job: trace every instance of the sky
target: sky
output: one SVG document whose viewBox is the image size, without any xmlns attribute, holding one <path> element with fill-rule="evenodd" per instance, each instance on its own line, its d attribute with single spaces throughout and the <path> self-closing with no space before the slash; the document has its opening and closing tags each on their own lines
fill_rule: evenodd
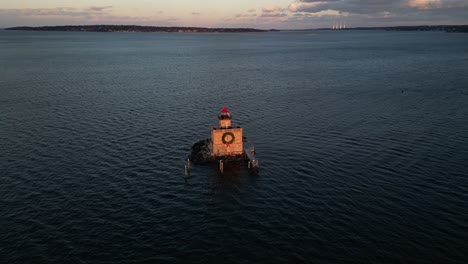
<svg viewBox="0 0 468 264">
<path fill-rule="evenodd" d="M 347 27 L 379 26 L 468 24 L 468 0 L 79 0 L 0 0 L 0 28 L 18 26 L 73 25 L 100 24 L 121 24 L 163 26 L 231 27 L 248 27 L 266 29 L 298 29 L 331 27 L 336 23 Z"/>
</svg>

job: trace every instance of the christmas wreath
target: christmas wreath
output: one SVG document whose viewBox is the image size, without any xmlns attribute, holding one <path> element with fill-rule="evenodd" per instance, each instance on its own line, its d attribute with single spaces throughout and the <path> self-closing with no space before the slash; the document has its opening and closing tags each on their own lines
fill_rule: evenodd
<svg viewBox="0 0 468 264">
<path fill-rule="evenodd" d="M 222 142 L 225 144 L 232 144 L 234 142 L 235 138 L 234 134 L 231 132 L 227 132 L 223 134 L 222 138 Z"/>
</svg>

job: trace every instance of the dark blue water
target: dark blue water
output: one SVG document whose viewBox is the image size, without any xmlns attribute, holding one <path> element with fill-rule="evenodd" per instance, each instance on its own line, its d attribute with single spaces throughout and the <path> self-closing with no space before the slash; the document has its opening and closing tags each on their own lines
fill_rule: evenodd
<svg viewBox="0 0 468 264">
<path fill-rule="evenodd" d="M 450 34 L 438 32 L 287 32 L 256 34 L 175 34 L 14 32 L 0 31 L 0 263 L 402 263 L 467 263 L 468 254 L 468 34 Z M 217 124 L 216 115 L 226 105 L 251 141 L 255 143 L 261 168 L 259 175 L 250 175 L 245 167 L 230 167 L 222 177 L 214 166 L 196 166 L 187 180 L 183 177 L 183 164 L 192 144 L 209 136 L 209 126 Z"/>
</svg>

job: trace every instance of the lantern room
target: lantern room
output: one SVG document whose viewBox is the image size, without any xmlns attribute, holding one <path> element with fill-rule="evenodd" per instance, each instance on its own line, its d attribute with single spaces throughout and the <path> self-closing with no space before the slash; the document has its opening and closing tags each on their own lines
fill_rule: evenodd
<svg viewBox="0 0 468 264">
<path fill-rule="evenodd" d="M 232 119 L 231 114 L 227 109 L 225 106 L 221 111 L 218 116 L 219 123 L 219 127 L 224 128 L 226 128 L 231 127 L 231 121 Z"/>
</svg>

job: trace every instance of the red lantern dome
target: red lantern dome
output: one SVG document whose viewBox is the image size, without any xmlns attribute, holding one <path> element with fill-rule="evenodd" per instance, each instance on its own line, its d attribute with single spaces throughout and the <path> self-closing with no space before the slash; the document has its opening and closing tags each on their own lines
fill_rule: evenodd
<svg viewBox="0 0 468 264">
<path fill-rule="evenodd" d="M 221 120 L 228 120 L 232 119 L 231 114 L 227 109 L 225 106 L 221 111 L 219 115 L 218 114 L 218 119 Z"/>
</svg>

